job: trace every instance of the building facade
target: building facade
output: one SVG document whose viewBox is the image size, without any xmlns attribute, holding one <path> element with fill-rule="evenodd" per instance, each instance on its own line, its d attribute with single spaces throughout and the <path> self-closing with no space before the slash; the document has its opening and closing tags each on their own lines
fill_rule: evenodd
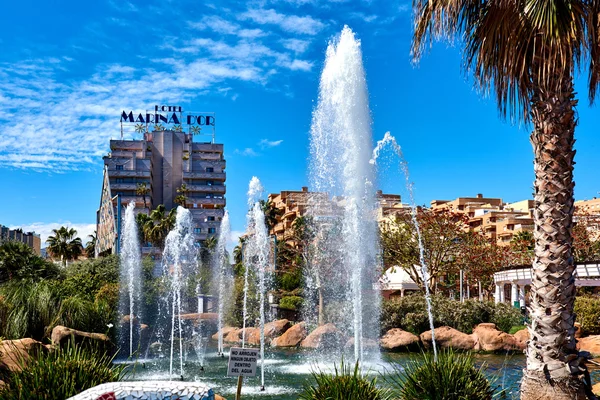
<svg viewBox="0 0 600 400">
<path fill-rule="evenodd" d="M 35 253 L 39 256 L 41 256 L 41 242 L 40 235 L 33 232 L 25 232 L 21 229 L 10 229 L 6 226 L 0 225 L 0 244 L 6 241 L 15 241 L 19 242 L 24 243 L 33 249 Z"/>
<path fill-rule="evenodd" d="M 119 227 L 123 208 L 133 201 L 136 206 L 136 212 L 148 214 L 159 205 L 164 205 L 167 211 L 175 208 L 184 201 L 185 207 L 189 209 L 193 217 L 195 239 L 199 242 L 218 234 L 220 223 L 224 214 L 226 185 L 226 162 L 223 155 L 223 144 L 194 142 L 194 134 L 171 130 L 163 130 L 152 132 L 145 132 L 142 140 L 110 140 L 111 153 L 104 157 L 104 175 L 100 206 L 97 212 L 97 254 L 117 253 L 119 245 Z M 143 252 L 151 251 L 147 245 Z"/>
</svg>

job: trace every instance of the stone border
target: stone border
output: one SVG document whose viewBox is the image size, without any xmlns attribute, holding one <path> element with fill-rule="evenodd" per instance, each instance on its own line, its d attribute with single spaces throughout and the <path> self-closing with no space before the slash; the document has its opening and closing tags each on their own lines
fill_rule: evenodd
<svg viewBox="0 0 600 400">
<path fill-rule="evenodd" d="M 96 400 L 101 396 L 108 393 L 114 394 L 114 397 L 108 397 L 118 400 L 153 400 L 170 399 L 193 400 L 215 400 L 214 391 L 204 384 L 197 382 L 157 381 L 127 381 L 125 382 L 118 382 L 106 383 L 96 386 L 68 399 L 69 400 Z"/>
</svg>

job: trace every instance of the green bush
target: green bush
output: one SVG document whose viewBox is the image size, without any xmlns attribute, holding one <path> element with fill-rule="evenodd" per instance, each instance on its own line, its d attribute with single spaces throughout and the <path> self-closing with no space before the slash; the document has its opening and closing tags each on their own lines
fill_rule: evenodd
<svg viewBox="0 0 600 400">
<path fill-rule="evenodd" d="M 513 335 L 519 331 L 520 331 L 527 328 L 525 325 L 519 325 L 511 327 L 508 333 L 512 335 Z"/>
<path fill-rule="evenodd" d="M 5 386 L 0 389 L 0 400 L 20 400 L 27 399 L 50 400 L 64 400 L 94 386 L 107 382 L 112 382 L 122 380 L 124 373 L 124 366 L 112 366 L 112 359 L 104 355 L 76 346 L 69 346 L 63 349 L 57 349 L 51 352 L 42 352 L 31 357 L 26 364 L 21 360 L 23 368 L 21 372 L 15 372 L 5 377 Z"/>
<path fill-rule="evenodd" d="M 576 297 L 575 302 L 574 311 L 576 315 L 576 322 L 581 324 L 582 333 L 587 335 L 594 334 L 600 334 L 600 298 L 591 296 L 587 297 Z"/>
<path fill-rule="evenodd" d="M 289 292 L 293 291 L 301 286 L 303 281 L 302 272 L 302 268 L 296 268 L 291 271 L 285 272 L 279 280 L 279 286 L 285 291 Z"/>
<path fill-rule="evenodd" d="M 306 384 L 303 391 L 298 397 L 302 400 L 391 400 L 392 398 L 388 390 L 378 388 L 376 383 L 376 377 L 370 380 L 363 376 L 359 369 L 358 361 L 353 368 L 342 361 L 340 368 L 335 365 L 333 374 L 326 373 L 321 371 L 316 372 L 312 371 L 313 384 Z"/>
<path fill-rule="evenodd" d="M 281 298 L 279 305 L 280 308 L 291 310 L 300 310 L 302 306 L 303 302 L 303 298 L 298 296 L 287 296 Z"/>
<path fill-rule="evenodd" d="M 495 304 L 491 302 L 480 302 L 476 300 L 467 300 L 462 303 L 457 300 L 453 300 L 443 296 L 432 296 L 434 327 L 448 326 L 466 333 L 471 333 L 473 328 L 480 323 L 492 322 L 501 330 L 507 332 L 513 326 L 522 324 L 522 316 L 520 310 L 505 304 Z M 429 321 L 424 297 L 420 295 L 414 295 L 383 302 L 381 318 L 381 328 L 383 332 L 393 328 L 400 328 L 415 334 L 419 334 L 430 329 Z"/>
<path fill-rule="evenodd" d="M 448 349 L 438 353 L 438 358 L 435 362 L 433 353 L 424 353 L 401 366 L 395 366 L 393 373 L 385 378 L 388 383 L 402 400 L 491 400 L 494 395 L 494 389 L 484 374 L 484 366 L 476 368 L 471 355 L 467 353 L 454 353 Z"/>
</svg>

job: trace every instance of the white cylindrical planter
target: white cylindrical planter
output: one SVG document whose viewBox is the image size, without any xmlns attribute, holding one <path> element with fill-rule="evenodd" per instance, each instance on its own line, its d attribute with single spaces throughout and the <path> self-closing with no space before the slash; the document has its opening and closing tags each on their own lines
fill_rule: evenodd
<svg viewBox="0 0 600 400">
<path fill-rule="evenodd" d="M 518 287 L 516 283 L 512 283 L 511 286 L 511 306 L 514 306 L 517 301 L 518 303 Z"/>
</svg>

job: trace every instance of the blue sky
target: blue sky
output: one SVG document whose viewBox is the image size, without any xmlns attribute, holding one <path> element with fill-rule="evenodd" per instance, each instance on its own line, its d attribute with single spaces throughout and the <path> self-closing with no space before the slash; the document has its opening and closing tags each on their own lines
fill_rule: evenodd
<svg viewBox="0 0 600 400">
<path fill-rule="evenodd" d="M 74 225 L 83 236 L 93 231 L 101 188 L 102 156 L 109 151 L 109 139 L 119 137 L 119 117 L 122 110 L 144 110 L 156 104 L 178 104 L 189 110 L 215 111 L 217 118 L 217 142 L 224 143 L 227 162 L 227 196 L 234 232 L 244 230 L 247 186 L 253 174 L 260 178 L 268 193 L 307 186 L 308 132 L 318 92 L 318 82 L 327 44 L 347 23 L 361 40 L 369 89 L 375 141 L 390 130 L 403 148 L 410 166 L 417 203 L 424 204 L 434 199 L 447 199 L 478 194 L 515 201 L 531 197 L 533 172 L 528 129 L 499 120 L 494 100 L 481 98 L 461 69 L 460 49 L 444 43 L 435 44 L 417 67 L 411 64 L 409 51 L 411 31 L 410 2 L 393 0 L 349 1 L 290 0 L 233 2 L 227 1 L 56 1 L 23 0 L 5 3 L 0 18 L 0 108 L 0 224 L 34 229 L 46 236 L 50 229 L 65 224 Z M 589 108 L 584 76 L 576 81 L 580 99 L 577 136 L 576 197 L 582 199 L 598 195 L 597 161 L 600 139 L 596 134 L 600 119 L 597 107 Z M 402 177 L 392 168 L 381 172 L 379 186 L 387 192 L 404 194 Z"/>
</svg>

